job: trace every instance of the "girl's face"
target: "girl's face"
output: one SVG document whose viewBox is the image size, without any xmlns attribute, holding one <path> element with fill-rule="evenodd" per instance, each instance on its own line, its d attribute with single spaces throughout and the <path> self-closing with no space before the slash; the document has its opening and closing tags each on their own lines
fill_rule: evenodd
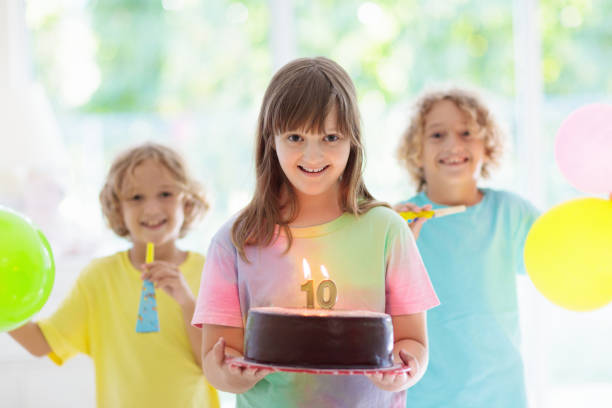
<svg viewBox="0 0 612 408">
<path fill-rule="evenodd" d="M 481 172 L 481 168 L 486 158 L 484 140 L 479 134 L 479 128 L 466 113 L 459 109 L 453 101 L 443 100 L 434 104 L 432 108 L 425 117 L 425 123 L 420 164 L 424 170 L 424 174 L 427 185 L 475 183 Z"/>
<path fill-rule="evenodd" d="M 324 126 L 324 133 L 316 133 L 308 132 L 302 129 L 295 129 L 275 136 L 275 148 L 280 165 L 284 173 L 296 191 L 299 199 L 317 196 L 329 195 L 331 200 L 337 200 L 338 194 L 339 178 L 343 173 L 347 163 L 351 146 L 349 136 L 340 134 L 338 128 L 336 109 L 332 109 L 325 119 Z"/>
<path fill-rule="evenodd" d="M 184 221 L 185 201 L 185 195 L 166 167 L 154 160 L 146 160 L 134 168 L 133 174 L 127 176 L 122 187 L 122 197 L 120 201 L 124 222 L 134 243 L 141 243 L 152 242 L 157 246 L 173 242 L 179 237 L 179 233 Z"/>
</svg>

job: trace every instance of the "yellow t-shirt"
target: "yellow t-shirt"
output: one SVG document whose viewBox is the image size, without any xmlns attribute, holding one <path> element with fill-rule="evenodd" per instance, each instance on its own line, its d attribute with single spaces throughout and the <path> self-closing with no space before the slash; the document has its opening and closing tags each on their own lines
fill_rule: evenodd
<svg viewBox="0 0 612 408">
<path fill-rule="evenodd" d="M 71 292 L 53 316 L 37 322 L 52 350 L 48 357 L 60 365 L 69 358 L 79 352 L 89 355 L 93 360 L 95 368 L 97 406 L 101 408 L 167 407 L 219 407 L 217 392 L 206 381 L 193 356 L 180 306 L 162 290 L 156 291 L 160 333 L 137 333 L 135 329 L 142 285 L 140 272 L 130 263 L 127 251 L 92 261 L 82 272 Z M 187 258 L 180 267 L 193 293 L 198 294 L 204 256 L 190 251 Z"/>
</svg>

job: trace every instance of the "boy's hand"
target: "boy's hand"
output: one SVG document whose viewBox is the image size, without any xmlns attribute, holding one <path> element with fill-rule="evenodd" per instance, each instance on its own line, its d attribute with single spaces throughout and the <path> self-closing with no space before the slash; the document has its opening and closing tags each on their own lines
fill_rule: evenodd
<svg viewBox="0 0 612 408">
<path fill-rule="evenodd" d="M 402 212 L 413 212 L 428 211 L 432 209 L 432 205 L 428 204 L 422 207 L 420 207 L 412 203 L 407 203 L 403 204 L 398 204 L 393 207 L 394 210 L 399 213 Z M 427 220 L 427 218 L 417 218 L 408 223 L 408 224 L 413 233 L 415 240 L 418 238 L 421 229 L 423 225 Z"/>
<path fill-rule="evenodd" d="M 404 390 L 415 384 L 418 377 L 419 366 L 416 358 L 408 354 L 405 350 L 401 349 L 398 354 L 401 360 L 403 365 L 410 367 L 410 371 L 398 374 L 384 374 L 382 373 L 370 374 L 365 375 L 378 387 L 383 390 L 394 392 Z M 396 357 L 394 352 L 394 354 L 394 360 Z"/>
<path fill-rule="evenodd" d="M 238 367 L 229 365 L 226 360 L 226 354 L 225 340 L 221 337 L 215 344 L 211 352 L 213 355 L 214 368 L 221 376 L 225 384 L 231 388 L 232 392 L 239 393 L 245 392 L 250 389 L 258 382 L 273 371 L 268 369 Z M 229 348 L 228 353 L 235 357 L 241 357 L 237 352 L 232 353 Z"/>
<path fill-rule="evenodd" d="M 141 279 L 152 281 L 155 287 L 164 290 L 170 296 L 176 300 L 179 305 L 184 305 L 190 302 L 194 302 L 195 299 L 183 275 L 180 271 L 177 266 L 171 263 L 163 261 L 155 261 L 148 264 L 141 265 L 142 270 Z"/>
</svg>

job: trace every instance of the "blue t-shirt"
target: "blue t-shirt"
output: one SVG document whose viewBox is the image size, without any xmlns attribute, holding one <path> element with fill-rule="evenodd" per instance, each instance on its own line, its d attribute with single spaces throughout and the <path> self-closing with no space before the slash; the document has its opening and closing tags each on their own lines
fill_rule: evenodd
<svg viewBox="0 0 612 408">
<path fill-rule="evenodd" d="M 539 213 L 532 205 L 515 194 L 489 189 L 480 189 L 485 194 L 481 202 L 468 208 L 465 212 L 427 221 L 422 228 L 417 244 L 441 304 L 428 312 L 428 333 L 430 357 L 428 370 L 420 382 L 407 391 L 407 407 L 500 408 L 519 408 L 527 406 L 520 343 L 516 274 L 524 273 L 523 250 L 526 235 Z M 444 207 L 429 200 L 424 192 L 408 200 L 420 206 L 432 204 L 434 209 Z"/>
</svg>

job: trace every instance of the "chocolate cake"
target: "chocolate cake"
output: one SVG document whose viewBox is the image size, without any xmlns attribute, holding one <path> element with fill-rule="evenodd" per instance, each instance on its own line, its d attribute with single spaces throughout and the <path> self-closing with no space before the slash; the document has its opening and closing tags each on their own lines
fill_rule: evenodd
<svg viewBox="0 0 612 408">
<path fill-rule="evenodd" d="M 250 308 L 246 325 L 244 343 L 244 358 L 249 361 L 268 364 L 314 368 L 384 368 L 392 367 L 393 330 L 391 318 L 388 314 L 365 311 L 346 311 L 311 309 L 291 309 L 274 307 Z"/>
</svg>

